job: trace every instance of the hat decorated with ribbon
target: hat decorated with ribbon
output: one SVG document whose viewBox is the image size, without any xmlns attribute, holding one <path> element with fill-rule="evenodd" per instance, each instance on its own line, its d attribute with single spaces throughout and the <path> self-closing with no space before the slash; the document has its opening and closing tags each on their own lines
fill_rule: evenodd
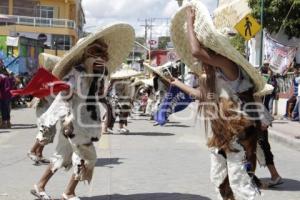
<svg viewBox="0 0 300 200">
<path fill-rule="evenodd" d="M 76 43 L 76 45 L 69 50 L 56 65 L 53 70 L 53 74 L 59 78 L 63 78 L 66 74 L 70 72 L 72 68 L 82 60 L 84 54 L 87 47 L 95 43 L 100 40 L 107 44 L 107 51 L 108 55 L 107 68 L 110 73 L 114 71 L 116 67 L 118 67 L 125 60 L 129 53 L 132 48 L 134 42 L 135 34 L 134 30 L 132 26 L 126 23 L 114 23 L 102 27 L 87 36 Z"/>
<path fill-rule="evenodd" d="M 178 53 L 184 63 L 195 73 L 200 74 L 201 72 L 201 65 L 192 55 L 187 35 L 186 16 L 186 11 L 188 7 L 192 7 L 195 11 L 194 31 L 199 42 L 203 45 L 216 53 L 221 55 L 227 58 L 235 63 L 240 67 L 248 74 L 252 81 L 255 87 L 255 95 L 262 96 L 270 91 L 265 87 L 266 85 L 265 81 L 258 71 L 244 58 L 242 54 L 235 49 L 231 44 L 228 38 L 226 37 L 217 30 L 215 26 L 208 10 L 202 2 L 198 0 L 191 0 L 193 1 L 186 2 L 176 13 L 172 19 L 171 24 L 171 38 L 177 53 Z"/>
</svg>

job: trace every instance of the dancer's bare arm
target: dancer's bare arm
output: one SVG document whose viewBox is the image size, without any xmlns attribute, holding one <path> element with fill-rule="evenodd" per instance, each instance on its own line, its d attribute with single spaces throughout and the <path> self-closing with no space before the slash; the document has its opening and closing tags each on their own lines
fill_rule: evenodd
<svg viewBox="0 0 300 200">
<path fill-rule="evenodd" d="M 171 85 L 172 85 L 176 86 L 181 89 L 181 90 L 187 94 L 196 98 L 196 99 L 200 99 L 201 95 L 200 90 L 198 89 L 193 88 L 187 85 L 175 78 L 174 78 L 170 81 Z"/>
<path fill-rule="evenodd" d="M 192 55 L 197 59 L 207 64 L 212 66 L 219 67 L 223 72 L 229 80 L 236 80 L 238 77 L 238 68 L 234 62 L 223 56 L 215 53 L 209 50 L 202 45 L 197 38 L 195 32 L 194 33 L 194 28 L 195 12 L 194 11 L 191 7 L 187 9 L 187 21 L 188 37 L 191 49 Z"/>
</svg>

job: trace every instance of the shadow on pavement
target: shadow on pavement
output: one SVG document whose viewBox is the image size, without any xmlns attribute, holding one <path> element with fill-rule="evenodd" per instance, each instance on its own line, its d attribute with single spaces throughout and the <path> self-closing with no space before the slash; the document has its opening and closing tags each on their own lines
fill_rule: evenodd
<svg viewBox="0 0 300 200">
<path fill-rule="evenodd" d="M 37 128 L 37 125 L 35 124 L 12 124 L 11 128 L 9 129 L 30 129 Z"/>
<path fill-rule="evenodd" d="M 283 184 L 282 184 L 269 188 L 269 190 L 287 191 L 300 191 L 300 181 L 298 180 L 291 179 L 285 178 L 281 179 L 283 180 Z M 271 179 L 264 178 L 260 179 L 266 181 L 270 180 Z"/>
<path fill-rule="evenodd" d="M 275 121 L 271 123 L 278 124 L 288 124 L 288 122 L 286 121 Z"/>
<path fill-rule="evenodd" d="M 185 125 L 180 124 L 168 125 L 169 124 L 162 126 L 164 127 L 179 127 L 186 128 L 191 126 Z"/>
<path fill-rule="evenodd" d="M 0 131 L 0 133 L 9 133 L 11 131 Z"/>
<path fill-rule="evenodd" d="M 98 196 L 90 197 L 86 197 L 80 199 L 84 200 L 211 200 L 210 198 L 201 196 L 199 195 L 188 194 L 174 193 L 147 193 L 143 194 L 139 194 L 123 195 L 118 194 L 108 195 Z"/>
<path fill-rule="evenodd" d="M 96 162 L 96 165 L 94 166 L 99 167 L 107 167 L 105 166 L 111 167 L 113 166 L 107 166 L 110 165 L 118 165 L 124 163 L 119 161 L 123 159 L 121 158 L 98 158 Z"/>
<path fill-rule="evenodd" d="M 134 137 L 134 135 L 139 136 L 173 136 L 176 134 L 169 133 L 153 132 L 128 132 L 130 133 L 120 134 L 125 136 L 129 135 L 133 135 Z"/>
</svg>

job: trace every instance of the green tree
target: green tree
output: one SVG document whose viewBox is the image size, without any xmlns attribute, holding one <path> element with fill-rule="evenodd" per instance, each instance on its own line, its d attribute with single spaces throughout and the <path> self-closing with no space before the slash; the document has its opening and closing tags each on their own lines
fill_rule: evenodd
<svg viewBox="0 0 300 200">
<path fill-rule="evenodd" d="M 235 36 L 229 38 L 232 45 L 242 54 L 246 53 L 245 52 L 245 40 L 240 34 L 236 34 Z"/>
<path fill-rule="evenodd" d="M 300 0 L 264 0 L 264 14 L 263 18 L 264 22 L 264 27 L 271 33 L 278 33 L 282 24 L 282 29 L 289 38 L 294 37 L 300 38 Z M 255 18 L 259 20 L 260 18 L 260 8 L 261 0 L 249 0 L 249 5 L 252 10 L 252 13 Z M 286 17 L 289 12 L 288 18 Z"/>
<path fill-rule="evenodd" d="M 158 45 L 158 49 L 166 49 L 168 42 L 172 41 L 171 40 L 169 36 L 162 36 L 160 37 L 159 38 Z"/>
</svg>

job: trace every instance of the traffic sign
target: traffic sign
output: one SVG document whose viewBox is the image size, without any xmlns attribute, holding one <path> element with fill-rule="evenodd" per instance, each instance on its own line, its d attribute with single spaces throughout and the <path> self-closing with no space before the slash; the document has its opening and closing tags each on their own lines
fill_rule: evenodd
<svg viewBox="0 0 300 200">
<path fill-rule="evenodd" d="M 248 40 L 255 36 L 256 34 L 261 28 L 260 24 L 249 14 L 250 15 L 247 15 L 235 25 L 235 29 L 247 40 Z"/>
<path fill-rule="evenodd" d="M 172 51 L 169 51 L 167 54 L 168 61 L 169 61 L 173 62 L 177 60 L 177 56 L 176 52 Z"/>
<path fill-rule="evenodd" d="M 148 43 L 150 45 L 156 45 L 157 43 L 157 41 L 152 39 L 153 40 L 149 40 Z"/>
</svg>

